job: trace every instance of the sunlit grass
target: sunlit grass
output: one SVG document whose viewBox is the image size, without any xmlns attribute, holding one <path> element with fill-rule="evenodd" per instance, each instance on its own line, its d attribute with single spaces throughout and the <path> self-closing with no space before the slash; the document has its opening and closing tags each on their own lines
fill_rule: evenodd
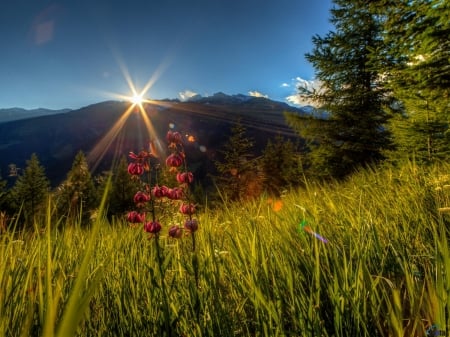
<svg viewBox="0 0 450 337">
<path fill-rule="evenodd" d="M 149 240 L 140 228 L 131 228 L 119 222 L 109 223 L 100 215 L 91 229 L 73 227 L 63 228 L 54 220 L 39 224 L 36 233 L 6 234 L 0 238 L 0 336 L 323 336 L 426 336 L 426 330 L 434 325 L 441 335 L 448 334 L 450 298 L 449 214 L 438 210 L 450 206 L 450 166 L 423 169 L 412 165 L 401 168 L 360 171 L 346 182 L 322 184 L 307 182 L 306 188 L 285 193 L 276 203 L 265 197 L 242 204 L 224 204 L 220 210 L 206 208 L 198 217 L 200 228 L 196 235 L 196 252 L 189 237 L 178 240 L 167 238 L 165 230 L 158 241 L 162 258 L 159 262 L 154 239 Z M 329 241 L 324 243 L 298 226 L 303 221 Z M 50 204 L 47 218 L 52 220 Z"/>
</svg>

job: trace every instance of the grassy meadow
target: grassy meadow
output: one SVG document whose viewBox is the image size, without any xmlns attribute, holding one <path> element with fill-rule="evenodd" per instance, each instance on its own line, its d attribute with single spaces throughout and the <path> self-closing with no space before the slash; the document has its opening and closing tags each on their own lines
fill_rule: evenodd
<svg viewBox="0 0 450 337">
<path fill-rule="evenodd" d="M 344 182 L 321 184 L 306 181 L 303 189 L 285 192 L 279 199 L 265 197 L 239 204 L 224 203 L 220 209 L 203 208 L 197 215 L 200 230 L 179 240 L 167 237 L 167 219 L 160 219 L 165 227 L 158 239 L 148 237 L 141 227 L 134 228 L 118 221 L 109 222 L 102 216 L 103 205 L 90 229 L 64 225 L 52 218 L 52 204 L 48 206 L 46 218 L 37 224 L 35 233 L 3 233 L 0 239 L 0 336 L 337 336 L 450 336 L 450 255 L 449 251 L 450 211 L 450 165 L 423 168 L 410 164 L 400 168 L 363 169 Z"/>
</svg>

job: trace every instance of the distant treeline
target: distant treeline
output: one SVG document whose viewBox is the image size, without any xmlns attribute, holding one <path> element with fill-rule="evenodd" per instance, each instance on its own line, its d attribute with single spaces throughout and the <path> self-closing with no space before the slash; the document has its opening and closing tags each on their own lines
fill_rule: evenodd
<svg viewBox="0 0 450 337">
<path fill-rule="evenodd" d="M 142 188 L 128 172 L 129 159 L 123 156 L 113 168 L 98 175 L 92 175 L 84 153 L 80 151 L 75 157 L 65 180 L 55 188 L 50 188 L 50 182 L 45 173 L 45 168 L 40 164 L 37 154 L 32 154 L 24 169 L 15 171 L 13 165 L 11 173 L 16 182 L 9 188 L 5 180 L 0 180 L 0 207 L 3 221 L 10 219 L 8 226 L 14 225 L 16 220 L 19 227 L 33 227 L 39 217 L 48 211 L 48 200 L 51 199 L 52 215 L 59 221 L 66 223 L 80 223 L 89 224 L 91 217 L 95 214 L 109 177 L 111 177 L 111 186 L 108 193 L 108 216 L 124 219 L 124 215 L 134 207 L 133 196 Z M 230 139 L 223 145 L 215 165 L 214 171 L 206 176 L 196 177 L 195 167 L 189 167 L 189 158 L 186 158 L 186 166 L 194 173 L 194 184 L 190 187 L 196 203 L 201 206 L 208 200 L 209 206 L 218 205 L 225 201 L 239 201 L 255 197 L 265 193 L 280 195 L 287 189 L 301 185 L 303 171 L 300 146 L 289 139 L 285 139 L 280 135 L 268 140 L 265 148 L 260 156 L 254 156 L 253 142 L 246 134 L 246 129 L 239 121 L 232 127 Z M 174 184 L 174 179 L 163 159 L 155 159 L 153 165 L 154 183 L 161 186 Z"/>
</svg>

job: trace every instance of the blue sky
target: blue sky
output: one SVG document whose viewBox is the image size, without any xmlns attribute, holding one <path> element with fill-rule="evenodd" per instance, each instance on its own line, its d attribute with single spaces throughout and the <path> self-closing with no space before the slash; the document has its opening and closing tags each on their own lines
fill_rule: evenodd
<svg viewBox="0 0 450 337">
<path fill-rule="evenodd" d="M 0 108 L 18 107 L 29 108 L 79 108 L 93 103 L 116 98 L 115 94 L 131 95 L 130 89 L 125 78 L 129 76 L 139 92 L 150 80 L 151 86 L 144 97 L 157 99 L 185 97 L 195 93 L 207 96 L 219 91 L 229 94 L 244 94 L 265 95 L 272 99 L 283 101 L 295 93 L 295 83 L 301 79 L 313 80 L 315 71 L 303 55 L 312 50 L 311 37 L 316 34 L 323 35 L 333 28 L 328 21 L 332 0 L 192 0 L 188 1 L 176 0 L 67 0 L 55 1 L 33 0 L 2 1 L 0 8 Z"/>
</svg>

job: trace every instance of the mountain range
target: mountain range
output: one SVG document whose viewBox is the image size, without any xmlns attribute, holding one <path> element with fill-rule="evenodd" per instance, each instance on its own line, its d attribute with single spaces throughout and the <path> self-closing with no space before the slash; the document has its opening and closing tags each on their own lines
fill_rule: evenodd
<svg viewBox="0 0 450 337">
<path fill-rule="evenodd" d="M 71 111 L 71 109 L 65 109 L 55 110 L 42 108 L 34 109 L 29 110 L 15 107 L 16 108 L 8 108 L 0 109 L 0 123 L 17 120 L 49 115 L 64 113 Z"/>
<path fill-rule="evenodd" d="M 66 176 L 77 152 L 82 151 L 86 154 L 95 173 L 110 169 L 112 163 L 115 158 L 126 155 L 131 151 L 137 152 L 147 147 L 150 140 L 159 141 L 162 151 L 166 148 L 165 135 L 169 129 L 181 132 L 185 139 L 185 148 L 189 164 L 197 175 L 204 176 L 214 168 L 213 162 L 218 158 L 218 150 L 229 138 L 231 125 L 238 121 L 247 128 L 247 136 L 255 142 L 255 155 L 260 154 L 268 139 L 278 134 L 291 138 L 297 138 L 296 133 L 285 123 L 284 112 L 288 111 L 294 113 L 302 114 L 307 113 L 302 110 L 281 102 L 277 102 L 266 98 L 241 95 L 227 95 L 223 93 L 217 93 L 208 97 L 195 97 L 183 102 L 178 100 L 157 100 L 144 104 L 145 115 L 141 114 L 137 106 L 130 110 L 131 102 L 107 101 L 87 106 L 77 110 L 62 110 L 56 113 L 4 122 L 0 122 L 0 174 L 11 182 L 16 178 L 10 176 L 11 163 L 19 170 L 24 168 L 32 153 L 36 153 L 53 185 L 59 184 Z"/>
</svg>

